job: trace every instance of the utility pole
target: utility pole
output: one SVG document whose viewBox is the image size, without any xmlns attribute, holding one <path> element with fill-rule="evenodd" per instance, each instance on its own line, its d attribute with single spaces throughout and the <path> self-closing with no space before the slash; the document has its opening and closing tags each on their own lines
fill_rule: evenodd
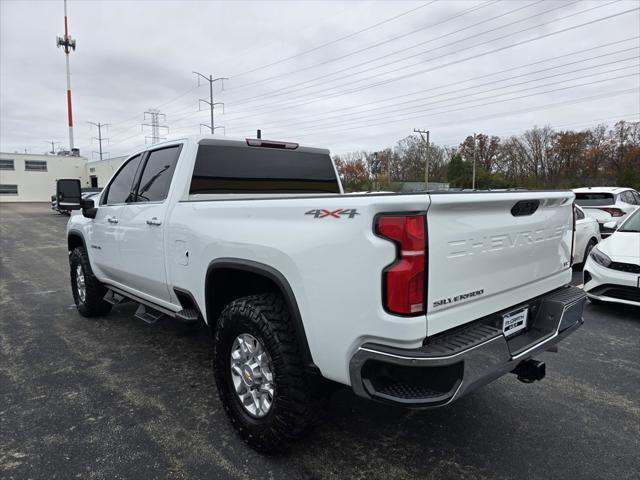
<svg viewBox="0 0 640 480">
<path fill-rule="evenodd" d="M 64 37 L 57 37 L 57 47 L 63 47 L 65 54 L 66 61 L 67 93 L 68 124 L 69 130 L 69 149 L 72 155 L 74 149 L 73 126 L 72 105 L 71 92 L 69 57 L 70 50 L 76 51 L 76 40 L 71 37 L 68 32 L 67 5 L 67 1 L 64 0 Z"/>
<path fill-rule="evenodd" d="M 60 142 L 56 142 L 52 140 L 50 141 L 43 141 L 46 143 L 51 145 L 51 149 L 50 153 L 53 154 L 55 154 L 55 145 L 58 144 L 59 146 Z"/>
<path fill-rule="evenodd" d="M 430 157 L 430 130 L 415 129 L 413 130 L 415 133 L 419 133 L 424 143 L 426 143 L 426 150 L 425 171 L 425 190 L 428 190 L 429 169 Z M 426 134 L 426 141 L 424 135 L 424 134 Z"/>
<path fill-rule="evenodd" d="M 166 140 L 166 138 L 160 136 L 160 129 L 166 129 L 166 133 L 170 132 L 169 131 L 169 127 L 163 124 L 160 124 L 160 118 L 161 116 L 163 121 L 166 121 L 166 116 L 157 109 L 150 109 L 144 112 L 144 121 L 146 121 L 148 117 L 151 123 L 143 123 L 141 124 L 143 128 L 146 126 L 151 128 L 151 136 L 145 136 L 145 144 L 147 139 L 150 139 L 151 143 L 154 144 L 158 143 L 161 140 Z"/>
<path fill-rule="evenodd" d="M 472 179 L 472 189 L 475 190 L 476 178 L 476 133 L 474 133 L 473 140 L 474 144 L 473 149 L 473 160 Z"/>
<path fill-rule="evenodd" d="M 101 131 L 103 127 L 106 127 L 110 124 L 103 124 L 99 122 L 95 123 L 96 122 L 88 122 L 89 124 L 97 127 L 98 131 L 98 137 L 92 137 L 92 140 L 97 140 L 99 145 L 99 158 L 101 160 L 103 160 L 103 153 L 102 144 L 103 140 L 109 140 L 104 138 L 103 139 Z"/>
<path fill-rule="evenodd" d="M 213 134 L 217 128 L 224 128 L 222 127 L 216 127 L 214 121 L 214 109 L 216 105 L 222 105 L 224 115 L 224 103 L 220 102 L 214 102 L 213 91 L 213 84 L 218 81 L 220 81 L 222 86 L 222 91 L 224 88 L 224 80 L 228 80 L 228 78 L 224 77 L 213 78 L 212 75 L 207 76 L 195 71 L 191 73 L 195 73 L 198 77 L 198 86 L 200 86 L 200 78 L 202 78 L 209 83 L 209 89 L 210 95 L 208 101 L 204 99 L 199 99 L 199 109 L 202 102 L 203 102 L 209 105 L 210 111 L 210 124 L 201 124 L 201 126 L 204 126 L 210 129 L 211 133 Z"/>
</svg>

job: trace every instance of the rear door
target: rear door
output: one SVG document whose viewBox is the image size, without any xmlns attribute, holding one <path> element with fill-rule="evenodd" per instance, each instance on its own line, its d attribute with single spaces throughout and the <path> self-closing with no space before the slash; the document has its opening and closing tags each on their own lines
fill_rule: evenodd
<svg viewBox="0 0 640 480">
<path fill-rule="evenodd" d="M 428 244 L 427 277 L 428 306 L 427 313 L 429 335 L 442 331 L 510 307 L 569 283 L 571 276 L 570 268 L 573 233 L 573 194 L 569 192 L 494 192 L 490 193 L 431 194 L 431 204 L 427 213 Z"/>
<path fill-rule="evenodd" d="M 153 150 L 148 152 L 136 186 L 133 201 L 124 206 L 119 217 L 119 224 L 121 231 L 119 242 L 120 263 L 119 269 L 123 279 L 122 283 L 139 292 L 161 300 L 170 301 L 170 294 L 167 284 L 165 264 L 165 221 L 168 205 L 167 200 L 173 176 L 182 145 L 178 144 Z"/>
</svg>

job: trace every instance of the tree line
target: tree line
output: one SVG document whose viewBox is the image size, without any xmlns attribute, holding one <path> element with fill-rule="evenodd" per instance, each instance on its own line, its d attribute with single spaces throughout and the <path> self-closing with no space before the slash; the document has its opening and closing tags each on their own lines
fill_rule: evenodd
<svg viewBox="0 0 640 480">
<path fill-rule="evenodd" d="M 481 133 L 474 136 L 469 134 L 458 146 L 440 146 L 430 143 L 429 182 L 442 182 L 458 188 L 471 188 L 474 155 L 476 160 L 476 189 L 513 188 L 573 188 L 583 186 L 622 186 L 640 189 L 640 122 L 619 121 L 611 128 L 603 124 L 582 131 L 556 130 L 549 126 L 532 128 L 519 135 L 500 137 Z M 419 136 L 411 135 L 402 139 L 393 147 L 376 152 L 358 151 L 333 156 L 346 191 L 396 190 L 402 182 L 424 182 L 425 172 L 426 144 Z"/>
</svg>

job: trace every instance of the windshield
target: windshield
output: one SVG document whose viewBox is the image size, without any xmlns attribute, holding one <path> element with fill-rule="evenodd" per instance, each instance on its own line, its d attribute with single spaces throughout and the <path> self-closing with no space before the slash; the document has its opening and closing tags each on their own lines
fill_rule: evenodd
<svg viewBox="0 0 640 480">
<path fill-rule="evenodd" d="M 610 193 L 603 193 L 590 192 L 586 193 L 576 193 L 576 203 L 581 206 L 599 206 L 610 205 L 614 204 L 614 195 Z"/>
<path fill-rule="evenodd" d="M 636 210 L 618 230 L 620 232 L 636 232 L 636 233 L 640 232 L 640 209 L 636 209 Z"/>
</svg>

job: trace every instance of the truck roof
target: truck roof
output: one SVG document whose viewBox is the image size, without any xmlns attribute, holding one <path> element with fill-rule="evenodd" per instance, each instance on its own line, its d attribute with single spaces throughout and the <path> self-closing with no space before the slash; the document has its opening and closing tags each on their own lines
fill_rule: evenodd
<svg viewBox="0 0 640 480">
<path fill-rule="evenodd" d="M 212 145 L 246 147 L 279 148 L 285 150 L 291 150 L 314 153 L 330 154 L 329 149 L 302 145 L 298 143 L 285 140 L 280 140 L 248 138 L 235 138 L 209 134 L 208 135 L 198 134 L 177 137 L 169 140 L 154 144 L 153 148 L 165 145 L 174 144 L 181 141 L 186 141 L 194 143 Z M 152 146 L 146 146 L 131 153 L 133 154 L 148 150 Z"/>
</svg>

